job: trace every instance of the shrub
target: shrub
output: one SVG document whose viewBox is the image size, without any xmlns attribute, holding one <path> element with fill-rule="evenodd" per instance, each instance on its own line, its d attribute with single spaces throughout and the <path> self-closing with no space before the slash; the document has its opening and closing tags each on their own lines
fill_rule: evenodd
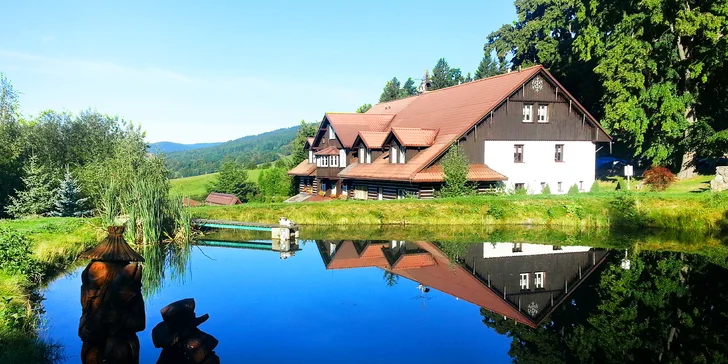
<svg viewBox="0 0 728 364">
<path fill-rule="evenodd" d="M 546 184 L 541 193 L 545 195 L 550 195 L 551 193 L 550 186 L 547 184 Z"/>
<path fill-rule="evenodd" d="M 635 228 L 642 226 L 645 222 L 643 217 L 639 213 L 637 209 L 637 202 L 633 193 L 623 190 L 615 195 L 614 199 L 609 202 L 609 214 L 614 226 L 621 226 Z"/>
<path fill-rule="evenodd" d="M 528 194 L 528 190 L 527 187 L 524 186 L 524 188 L 518 188 L 514 189 L 513 195 L 526 195 Z"/>
<path fill-rule="evenodd" d="M 598 180 L 595 180 L 590 189 L 590 193 L 598 193 L 600 190 L 600 186 L 598 182 Z"/>
<path fill-rule="evenodd" d="M 579 193 L 579 189 L 577 185 L 575 184 L 569 188 L 569 189 L 567 193 L 569 195 L 575 195 Z"/>
<path fill-rule="evenodd" d="M 505 215 L 505 210 L 501 205 L 495 204 L 491 204 L 488 210 L 487 214 L 494 217 L 496 219 L 502 219 Z"/>
<path fill-rule="evenodd" d="M 664 167 L 657 166 L 651 168 L 644 172 L 643 178 L 644 178 L 643 182 L 647 185 L 653 190 L 658 191 L 663 191 L 669 187 L 676 179 L 675 175 L 671 171 Z"/>
<path fill-rule="evenodd" d="M 442 197 L 456 197 L 471 194 L 473 189 L 468 182 L 469 164 L 467 157 L 457 145 L 452 145 L 442 160 L 442 165 L 444 176 L 444 184 L 441 191 Z"/>
<path fill-rule="evenodd" d="M 42 267 L 37 261 L 33 259 L 31 248 L 31 241 L 19 232 L 5 228 L 0 228 L 0 269 L 10 273 L 22 274 L 27 276 L 33 282 L 40 282 L 42 275 Z"/>
<path fill-rule="evenodd" d="M 621 177 L 617 177 L 617 185 L 615 189 L 616 190 L 621 191 L 625 191 L 627 190 L 626 181 Z"/>
</svg>

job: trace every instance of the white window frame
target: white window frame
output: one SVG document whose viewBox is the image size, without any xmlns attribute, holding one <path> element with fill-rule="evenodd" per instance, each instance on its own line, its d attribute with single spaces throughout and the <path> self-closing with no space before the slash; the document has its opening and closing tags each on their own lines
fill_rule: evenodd
<svg viewBox="0 0 728 364">
<path fill-rule="evenodd" d="M 560 180 L 558 183 L 557 181 L 557 191 L 559 192 L 563 192 L 563 184 Z"/>
<path fill-rule="evenodd" d="M 547 123 L 549 122 L 548 113 L 548 105 L 546 104 L 539 104 L 538 107 L 538 122 L 541 123 Z"/>
<path fill-rule="evenodd" d="M 555 162 L 557 163 L 561 163 L 565 162 L 564 154 L 565 146 L 564 144 L 555 144 Z M 561 147 L 560 152 L 560 160 L 559 160 L 556 158 L 559 153 L 559 149 L 558 151 L 559 146 Z"/>
<path fill-rule="evenodd" d="M 309 150 L 309 154 L 308 163 L 315 163 L 315 159 L 314 157 L 313 150 Z"/>
<path fill-rule="evenodd" d="M 332 125 L 329 125 L 329 140 L 333 140 L 336 139 L 336 136 L 333 128 Z"/>
<path fill-rule="evenodd" d="M 359 147 L 359 156 L 358 154 L 359 159 L 359 163 L 364 164 L 362 163 L 366 163 L 366 152 L 367 148 L 363 147 Z"/>
<path fill-rule="evenodd" d="M 330 167 L 338 167 L 339 165 L 339 156 L 335 155 L 337 156 L 331 155 L 333 156 L 329 156 L 330 160 Z"/>
<path fill-rule="evenodd" d="M 526 123 L 532 123 L 533 121 L 533 104 L 529 103 L 523 105 L 523 122 Z"/>
<path fill-rule="evenodd" d="M 404 147 L 399 147 L 399 156 L 398 163 L 403 164 L 407 163 L 406 162 L 406 148 Z"/>
<path fill-rule="evenodd" d="M 329 161 L 329 160 L 328 156 L 321 156 L 321 167 L 328 167 Z"/>
<path fill-rule="evenodd" d="M 521 290 L 527 290 L 529 289 L 529 285 L 530 275 L 529 273 L 520 273 L 519 280 L 519 285 Z"/>
<path fill-rule="evenodd" d="M 369 164 L 372 163 L 372 156 L 371 149 L 366 148 L 366 159 L 365 163 Z"/>
<path fill-rule="evenodd" d="M 397 145 L 392 145 L 390 149 L 390 163 L 396 164 L 397 162 L 398 164 L 398 152 L 399 150 Z"/>
<path fill-rule="evenodd" d="M 339 152 L 339 167 L 342 167 L 340 168 L 346 167 L 347 161 L 347 150 L 345 149 L 341 149 Z"/>
<path fill-rule="evenodd" d="M 544 277 L 545 279 L 545 272 L 535 272 L 534 275 L 534 288 L 537 289 L 543 289 L 545 284 Z"/>
</svg>

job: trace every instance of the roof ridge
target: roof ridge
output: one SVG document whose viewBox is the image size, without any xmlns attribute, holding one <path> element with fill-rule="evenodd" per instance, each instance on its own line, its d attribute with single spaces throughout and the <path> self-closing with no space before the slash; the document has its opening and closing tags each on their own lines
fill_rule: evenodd
<svg viewBox="0 0 728 364">
<path fill-rule="evenodd" d="M 513 71 L 484 78 L 467 82 L 459 83 L 461 84 L 446 87 L 431 91 L 427 91 L 421 95 L 434 93 L 439 91 L 451 89 L 461 86 L 465 85 L 469 85 L 474 83 L 481 82 L 498 78 L 510 75 L 518 74 L 519 73 L 536 68 L 545 69 L 541 64 L 532 66 L 524 68 L 517 71 Z"/>
</svg>

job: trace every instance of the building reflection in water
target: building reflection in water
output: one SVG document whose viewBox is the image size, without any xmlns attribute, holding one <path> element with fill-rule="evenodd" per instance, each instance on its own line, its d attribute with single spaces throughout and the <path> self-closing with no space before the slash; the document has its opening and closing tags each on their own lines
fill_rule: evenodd
<svg viewBox="0 0 728 364">
<path fill-rule="evenodd" d="M 419 283 L 423 289 L 430 287 L 531 327 L 537 327 L 598 267 L 604 262 L 608 254 L 606 250 L 577 246 L 559 246 L 517 243 L 469 243 L 457 257 L 450 258 L 433 242 L 377 241 L 318 241 L 317 246 L 327 269 L 344 269 L 366 267 L 376 267 Z"/>
<path fill-rule="evenodd" d="M 145 314 L 144 303 L 141 291 L 142 269 L 140 263 L 145 260 L 123 240 L 124 226 L 109 226 L 108 236 L 96 247 L 84 252 L 81 257 L 92 259 L 80 276 L 82 280 L 81 293 L 82 315 L 80 319 L 78 334 L 83 342 L 81 358 L 83 364 L 107 363 L 112 364 L 131 364 L 139 362 L 139 341 L 136 333 L 145 330 Z"/>
</svg>

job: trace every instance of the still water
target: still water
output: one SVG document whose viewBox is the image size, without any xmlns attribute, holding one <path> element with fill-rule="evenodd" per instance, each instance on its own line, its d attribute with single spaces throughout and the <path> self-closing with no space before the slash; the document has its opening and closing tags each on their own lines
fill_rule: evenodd
<svg viewBox="0 0 728 364">
<path fill-rule="evenodd" d="M 197 315 L 211 315 L 199 328 L 220 341 L 215 351 L 223 363 L 403 363 L 480 362 L 484 363 L 529 362 L 721 362 L 726 359 L 727 298 L 726 270 L 703 256 L 669 252 L 633 252 L 628 249 L 611 250 L 584 246 L 562 246 L 519 243 L 459 243 L 455 244 L 400 241 L 304 240 L 289 247 L 272 246 L 270 241 L 252 240 L 233 242 L 228 233 L 224 238 L 208 237 L 186 250 L 147 252 L 145 288 L 146 330 L 139 333 L 141 363 L 155 363 L 161 351 L 152 345 L 151 330 L 161 320 L 160 309 L 175 300 L 195 298 Z M 79 298 L 81 267 L 53 281 L 45 291 L 45 336 L 65 347 L 66 363 L 78 363 L 82 344 L 77 335 L 81 309 Z"/>
</svg>

